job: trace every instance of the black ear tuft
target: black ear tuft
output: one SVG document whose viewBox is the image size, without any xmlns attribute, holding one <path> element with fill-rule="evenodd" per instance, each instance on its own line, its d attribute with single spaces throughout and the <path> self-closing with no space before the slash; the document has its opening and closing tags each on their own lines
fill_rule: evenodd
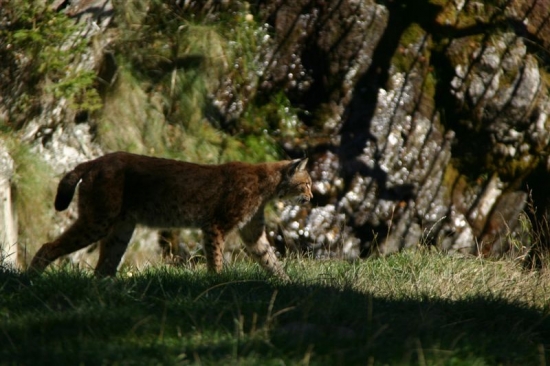
<svg viewBox="0 0 550 366">
<path fill-rule="evenodd" d="M 294 175 L 296 172 L 300 171 L 305 170 L 308 161 L 308 157 L 303 159 L 296 159 L 291 162 L 289 167 L 288 174 L 290 176 Z"/>
</svg>

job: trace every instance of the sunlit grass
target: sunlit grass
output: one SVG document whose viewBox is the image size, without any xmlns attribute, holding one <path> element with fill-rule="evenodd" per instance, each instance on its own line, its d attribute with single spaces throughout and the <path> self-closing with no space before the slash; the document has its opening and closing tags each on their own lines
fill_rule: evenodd
<svg viewBox="0 0 550 366">
<path fill-rule="evenodd" d="M 257 265 L 245 259 L 229 264 L 221 275 L 209 274 L 202 263 L 193 269 L 160 266 L 137 272 L 126 266 L 116 279 L 97 280 L 87 272 L 53 268 L 41 277 L 32 278 L 10 269 L 0 270 L 0 319 L 1 359 L 26 364 L 38 362 L 76 363 L 172 364 L 176 363 L 273 364 L 512 364 L 545 364 L 550 346 L 550 275 L 546 272 L 524 272 L 512 261 L 482 261 L 476 258 L 454 257 L 435 252 L 408 251 L 391 256 L 350 263 L 342 261 L 317 261 L 306 258 L 286 259 L 286 268 L 293 282 L 285 283 L 267 276 Z"/>
<path fill-rule="evenodd" d="M 40 156 L 33 152 L 28 144 L 18 141 L 14 138 L 6 137 L 2 140 L 6 145 L 10 154 L 14 161 L 15 174 L 12 181 L 13 193 L 18 223 L 18 244 L 20 260 L 24 260 L 27 252 L 34 252 L 37 244 L 46 241 L 52 233 L 53 217 L 54 178 L 52 170 L 47 163 L 42 160 Z"/>
</svg>

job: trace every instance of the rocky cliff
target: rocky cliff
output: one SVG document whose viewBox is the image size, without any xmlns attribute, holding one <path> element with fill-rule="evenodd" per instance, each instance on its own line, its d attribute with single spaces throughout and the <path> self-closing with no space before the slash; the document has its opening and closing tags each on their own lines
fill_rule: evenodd
<svg viewBox="0 0 550 366">
<path fill-rule="evenodd" d="M 311 0 L 247 2 L 150 1 L 146 2 L 103 1 L 56 1 L 29 23 L 14 6 L 2 7 L 0 51 L 3 67 L 0 115 L 3 136 L 28 145 L 52 167 L 52 178 L 79 161 L 116 149 L 210 162 L 238 159 L 261 160 L 310 155 L 315 200 L 310 207 L 286 206 L 272 217 L 270 235 L 279 250 L 313 251 L 319 257 L 342 256 L 351 259 L 420 245 L 432 245 L 447 251 L 497 256 L 512 250 L 524 255 L 531 245 L 545 245 L 544 232 L 525 235 L 523 221 L 532 223 L 544 216 L 548 205 L 544 183 L 548 178 L 550 91 L 549 63 L 550 9 L 549 0 L 477 1 L 438 0 L 400 1 Z M 77 24 L 69 37 L 39 38 L 50 29 L 35 30 L 43 22 L 69 29 L 60 16 Z M 65 61 L 64 68 L 39 69 L 54 56 Z M 56 54 L 40 61 L 47 48 L 74 51 Z M 526 210 L 527 197 L 536 209 Z M 90 70 L 95 77 L 89 84 L 86 78 Z M 31 47 L 41 41 L 42 48 Z"/>
<path fill-rule="evenodd" d="M 260 8 L 273 27 L 278 48 L 268 87 L 284 87 L 291 100 L 309 113 L 302 118 L 308 126 L 308 147 L 314 162 L 312 168 L 316 189 L 317 204 L 308 212 L 291 207 L 284 211 L 284 220 L 292 223 L 282 236 L 294 238 L 298 243 L 319 248 L 319 254 L 334 252 L 352 257 L 370 255 L 373 251 L 386 253 L 421 244 L 434 245 L 446 250 L 496 256 L 518 245 L 516 228 L 530 188 L 537 192 L 537 208 L 546 210 L 544 187 L 540 184 L 547 175 L 549 91 L 547 34 L 550 30 L 550 3 L 546 1 L 510 1 L 506 2 L 442 1 L 390 2 L 349 1 L 315 2 L 307 1 L 279 2 Z M 531 244 L 521 238 L 518 246 Z"/>
</svg>

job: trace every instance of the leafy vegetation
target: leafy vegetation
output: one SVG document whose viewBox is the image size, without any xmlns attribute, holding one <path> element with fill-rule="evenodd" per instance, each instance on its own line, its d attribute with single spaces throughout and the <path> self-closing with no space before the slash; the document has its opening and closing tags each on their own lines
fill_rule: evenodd
<svg viewBox="0 0 550 366">
<path fill-rule="evenodd" d="M 94 111 L 102 106 L 96 90 L 93 86 L 96 78 L 94 71 L 76 67 L 77 62 L 89 51 L 87 38 L 82 36 L 84 28 L 62 13 L 52 10 L 50 2 L 40 1 L 11 1 L 2 3 L 1 14 L 5 23 L 0 28 L 0 54 L 2 69 L 3 89 L 12 91 L 1 95 L 13 98 L 4 102 L 8 107 L 8 127 L 18 129 L 40 109 L 40 104 L 49 101 L 64 99 L 76 110 Z"/>
<path fill-rule="evenodd" d="M 545 365 L 550 347 L 550 278 L 548 272 L 522 272 L 513 261 L 484 261 L 479 259 L 449 256 L 433 251 L 407 251 L 396 255 L 353 263 L 337 261 L 317 261 L 301 258 L 287 260 L 287 269 L 293 280 L 290 284 L 267 278 L 257 265 L 245 261 L 230 265 L 221 275 L 207 274 L 203 265 L 194 271 L 183 268 L 161 267 L 135 273 L 127 266 L 116 279 L 98 280 L 84 272 L 67 269 L 54 269 L 36 279 L 4 267 L 0 271 L 0 319 L 1 359 L 17 364 L 48 363 L 73 364 L 215 364 L 450 364 L 455 365 L 520 364 Z"/>
<path fill-rule="evenodd" d="M 32 152 L 27 144 L 22 144 L 12 138 L 6 138 L 0 134 L 2 141 L 7 147 L 10 154 L 15 162 L 15 173 L 12 183 L 14 187 L 14 199 L 16 207 L 19 231 L 18 235 L 19 259 L 25 259 L 27 250 L 34 252 L 34 247 L 39 243 L 46 241 L 51 228 L 53 212 L 52 205 L 54 194 L 54 187 L 51 169 L 38 155 Z"/>
<path fill-rule="evenodd" d="M 287 122 L 296 118 L 284 93 L 267 103 L 256 96 L 258 81 L 262 73 L 264 54 L 260 47 L 269 40 L 266 29 L 256 23 L 244 3 L 227 4 L 228 9 L 215 15 L 195 4 L 181 7 L 162 1 L 150 1 L 145 8 L 141 2 L 116 2 L 115 4 L 118 36 L 113 46 L 118 68 L 117 79 L 113 87 L 109 89 L 104 108 L 98 122 L 98 138 L 108 151 L 120 149 L 143 153 L 166 155 L 195 161 L 214 163 L 232 160 L 255 161 L 268 161 L 280 158 L 279 142 L 265 132 L 288 131 Z M 275 108 L 271 102 L 280 102 Z"/>
</svg>

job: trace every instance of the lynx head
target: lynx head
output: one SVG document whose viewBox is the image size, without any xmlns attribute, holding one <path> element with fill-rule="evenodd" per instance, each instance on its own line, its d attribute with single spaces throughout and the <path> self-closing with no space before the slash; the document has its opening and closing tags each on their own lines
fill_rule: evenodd
<svg viewBox="0 0 550 366">
<path fill-rule="evenodd" d="M 282 180 L 279 186 L 278 195 L 279 198 L 287 198 L 294 199 L 300 203 L 309 202 L 313 196 L 311 191 L 312 181 L 306 169 L 308 158 L 303 159 L 298 159 L 290 161 L 283 169 L 283 175 Z"/>
</svg>

